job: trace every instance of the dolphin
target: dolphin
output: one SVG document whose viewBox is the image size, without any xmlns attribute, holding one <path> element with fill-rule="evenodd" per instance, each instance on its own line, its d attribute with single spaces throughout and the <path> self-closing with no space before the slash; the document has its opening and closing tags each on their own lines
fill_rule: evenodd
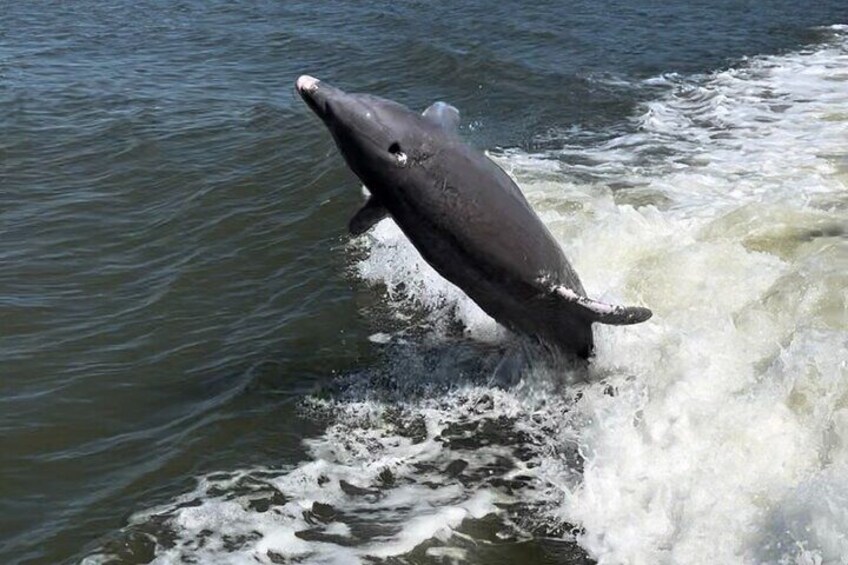
<svg viewBox="0 0 848 565">
<path fill-rule="evenodd" d="M 579 278 L 556 241 L 509 175 L 481 152 L 461 141 L 458 132 L 460 117 L 456 107 L 438 101 L 420 114 L 394 101 L 367 94 L 348 93 L 305 74 L 296 80 L 296 89 L 312 111 L 324 122 L 350 169 L 357 175 L 371 194 L 367 201 L 348 223 L 351 235 L 360 235 L 389 215 L 426 261 L 443 277 L 457 286 L 496 321 L 516 333 L 528 335 L 567 354 L 588 359 L 594 352 L 592 323 L 623 325 L 640 323 L 652 317 L 650 309 L 606 304 L 589 298 Z"/>
</svg>

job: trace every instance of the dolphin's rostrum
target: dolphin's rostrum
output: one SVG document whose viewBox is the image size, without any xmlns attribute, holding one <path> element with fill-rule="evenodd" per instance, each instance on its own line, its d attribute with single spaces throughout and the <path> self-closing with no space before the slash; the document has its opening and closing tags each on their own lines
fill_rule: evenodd
<svg viewBox="0 0 848 565">
<path fill-rule="evenodd" d="M 459 113 L 453 106 L 437 101 L 421 115 L 393 101 L 366 94 L 347 93 L 305 74 L 297 80 L 297 90 L 311 109 L 323 120 L 350 168 L 367 187 L 372 196 L 350 221 L 349 229 L 354 236 L 363 233 L 389 214 L 425 259 L 441 275 L 461 289 L 489 315 L 513 331 L 532 336 L 563 351 L 585 358 L 594 351 L 591 323 L 634 324 L 651 318 L 650 309 L 608 305 L 588 298 L 582 284 L 561 249 L 510 177 L 485 155 L 461 141 L 457 133 Z"/>
</svg>

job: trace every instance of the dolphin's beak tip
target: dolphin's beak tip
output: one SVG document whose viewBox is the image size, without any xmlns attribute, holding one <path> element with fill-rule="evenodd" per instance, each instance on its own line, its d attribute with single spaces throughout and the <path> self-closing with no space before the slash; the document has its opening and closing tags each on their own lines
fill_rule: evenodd
<svg viewBox="0 0 848 565">
<path fill-rule="evenodd" d="M 307 92 L 313 91 L 316 87 L 319 80 L 311 76 L 307 75 L 301 75 L 296 82 L 296 87 L 298 91 L 302 93 Z"/>
</svg>

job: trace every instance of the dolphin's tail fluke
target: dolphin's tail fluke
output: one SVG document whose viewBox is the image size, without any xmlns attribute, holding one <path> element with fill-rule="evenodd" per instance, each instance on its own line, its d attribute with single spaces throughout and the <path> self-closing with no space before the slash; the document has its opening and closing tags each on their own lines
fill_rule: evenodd
<svg viewBox="0 0 848 565">
<path fill-rule="evenodd" d="M 612 325 L 630 325 L 643 322 L 652 317 L 652 310 L 642 307 L 634 307 L 608 304 L 585 297 L 564 286 L 556 286 L 553 290 L 557 297 L 567 301 L 578 308 L 583 316 L 589 321 Z"/>
</svg>

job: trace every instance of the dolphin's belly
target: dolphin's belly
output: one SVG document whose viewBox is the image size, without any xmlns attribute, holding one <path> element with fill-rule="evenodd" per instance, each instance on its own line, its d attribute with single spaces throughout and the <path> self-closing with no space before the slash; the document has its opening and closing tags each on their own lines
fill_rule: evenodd
<svg viewBox="0 0 848 565">
<path fill-rule="evenodd" d="M 489 315 L 502 325 L 515 332 L 536 337 L 563 350 L 571 351 L 582 357 L 588 356 L 594 347 L 590 323 L 574 316 L 573 312 L 563 311 L 559 304 L 550 294 L 543 291 L 533 278 L 526 277 L 524 273 L 505 271 L 500 266 L 489 263 L 486 259 L 458 245 L 452 233 L 443 231 L 417 217 L 402 217 L 394 219 L 426 261 L 443 277 L 458 287 Z M 560 270 L 558 279 L 568 275 Z"/>
<path fill-rule="evenodd" d="M 504 171 L 484 155 L 468 151 L 458 151 L 429 167 L 424 178 L 417 179 L 418 190 L 410 191 L 412 198 L 411 207 L 435 229 L 441 230 L 451 238 L 456 245 L 497 271 L 527 282 L 535 282 L 541 277 L 566 286 L 581 294 L 585 294 L 578 277 L 567 260 L 560 246 L 525 198 L 518 187 Z"/>
</svg>

